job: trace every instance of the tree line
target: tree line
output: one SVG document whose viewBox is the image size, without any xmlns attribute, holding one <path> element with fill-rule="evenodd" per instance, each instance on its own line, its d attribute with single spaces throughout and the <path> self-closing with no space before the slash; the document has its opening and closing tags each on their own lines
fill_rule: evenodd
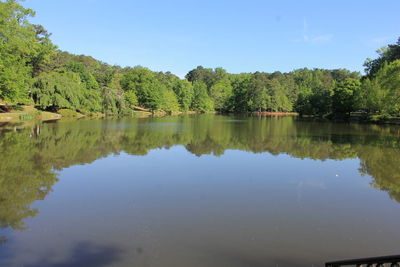
<svg viewBox="0 0 400 267">
<path fill-rule="evenodd" d="M 400 116 L 400 41 L 379 50 L 377 59 L 369 59 L 364 63 L 366 75 L 344 69 L 299 69 L 286 73 L 277 72 L 271 73 L 260 72 L 235 74 L 228 73 L 222 68 L 205 68 L 201 66 L 188 72 L 184 80 L 169 72 L 155 72 L 142 66 L 128 67 L 112 66 L 88 56 L 71 54 L 60 50 L 51 42 L 50 35 L 43 26 L 31 24 L 28 19 L 36 13 L 32 10 L 25 8 L 15 0 L 0 1 L 0 99 L 9 103 L 34 105 L 41 110 L 56 111 L 60 109 L 71 109 L 82 113 L 129 114 L 134 106 L 139 106 L 154 110 L 163 110 L 167 112 L 189 111 L 206 112 L 210 111 L 227 112 L 250 112 L 261 111 L 284 112 L 297 112 L 303 115 L 327 116 L 332 115 L 347 115 L 351 112 L 358 111 L 365 113 L 392 116 Z"/>
</svg>

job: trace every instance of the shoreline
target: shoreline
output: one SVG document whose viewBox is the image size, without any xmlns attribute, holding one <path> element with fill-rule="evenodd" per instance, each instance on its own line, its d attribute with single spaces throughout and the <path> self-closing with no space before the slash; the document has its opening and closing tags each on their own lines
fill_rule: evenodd
<svg viewBox="0 0 400 267">
<path fill-rule="evenodd" d="M 67 118 L 78 119 L 88 117 L 86 118 L 117 117 L 126 117 L 141 118 L 158 117 L 178 115 L 187 114 L 214 114 L 218 112 L 199 112 L 195 111 L 177 112 L 166 112 L 161 110 L 152 112 L 148 111 L 144 111 L 134 110 L 129 114 L 110 114 L 100 113 L 84 114 L 71 110 L 61 109 L 58 113 L 39 110 L 31 106 L 24 106 L 21 111 L 16 111 L 6 112 L 0 113 L 0 123 L 15 123 L 37 121 L 44 121 L 59 120 L 63 118 Z"/>
<path fill-rule="evenodd" d="M 192 114 L 224 114 L 228 115 L 233 114 L 246 114 L 251 116 L 268 117 L 277 117 L 294 116 L 306 120 L 316 120 L 334 122 L 347 122 L 364 123 L 382 125 L 387 124 L 396 125 L 400 125 L 400 117 L 390 117 L 378 115 L 361 115 L 356 113 L 343 117 L 324 117 L 312 115 L 301 115 L 295 112 L 269 112 L 265 111 L 259 112 L 237 113 L 205 112 L 190 111 L 182 112 L 176 112 L 154 111 L 155 112 L 132 110 L 131 114 L 106 114 L 102 113 L 84 114 L 73 111 L 64 114 L 63 112 L 57 113 L 39 110 L 31 106 L 24 106 L 22 111 L 4 112 L 0 114 L 0 123 L 13 123 L 37 121 L 44 121 L 59 120 L 63 118 L 70 118 L 77 119 L 87 117 L 87 118 L 94 117 L 127 117 L 140 118 L 159 117 Z"/>
<path fill-rule="evenodd" d="M 251 114 L 261 116 L 299 116 L 299 113 L 295 112 L 271 112 L 264 111 L 260 112 L 251 112 Z"/>
<path fill-rule="evenodd" d="M 312 120 L 332 122 L 336 122 L 357 123 L 364 124 L 387 125 L 400 125 L 400 117 L 394 117 L 378 115 L 363 115 L 351 114 L 350 116 L 340 117 L 342 116 L 331 117 L 327 117 L 311 115 L 302 115 L 297 116 L 301 119 L 308 120 Z"/>
</svg>

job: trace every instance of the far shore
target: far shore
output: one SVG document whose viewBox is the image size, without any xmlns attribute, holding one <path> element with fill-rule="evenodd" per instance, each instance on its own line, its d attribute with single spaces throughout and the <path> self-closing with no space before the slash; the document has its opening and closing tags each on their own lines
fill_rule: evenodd
<svg viewBox="0 0 400 267">
<path fill-rule="evenodd" d="M 72 110 L 62 109 L 56 112 L 41 111 L 32 106 L 23 106 L 21 110 L 12 110 L 14 111 L 0 113 L 0 123 L 13 123 L 37 121 L 45 121 L 58 120 L 62 118 L 74 118 L 76 119 L 84 117 L 124 117 L 122 116 L 137 118 L 159 117 L 189 114 L 198 114 L 207 113 L 218 114 L 218 112 L 198 112 L 194 111 L 178 112 L 166 112 L 162 110 L 150 111 L 132 110 L 130 114 L 105 114 L 101 113 L 83 114 Z M 295 112 L 280 112 L 262 111 L 260 112 L 251 112 L 246 114 L 255 116 L 266 117 L 275 117 L 294 116 L 309 119 L 332 121 L 340 121 L 360 123 L 383 124 L 400 124 L 400 117 L 389 117 L 374 115 L 367 116 L 366 114 L 352 113 L 348 116 L 342 117 L 337 117 L 330 116 L 326 117 L 314 116 L 303 116 Z M 229 115 L 233 113 L 225 113 Z"/>
<path fill-rule="evenodd" d="M 177 112 L 166 112 L 162 110 L 150 111 L 132 110 L 131 113 L 123 114 L 111 114 L 97 113 L 85 114 L 81 113 L 71 110 L 65 109 L 61 109 L 56 112 L 52 112 L 39 110 L 32 106 L 22 106 L 21 110 L 13 110 L 9 112 L 0 113 L 0 123 L 8 122 L 13 123 L 32 121 L 45 121 L 58 120 L 62 118 L 71 118 L 94 117 L 114 117 L 121 116 L 119 117 L 127 116 L 135 118 L 160 117 L 165 116 L 187 114 L 198 114 L 200 113 L 195 111 Z M 217 113 L 215 112 L 204 112 L 207 113 Z"/>
<path fill-rule="evenodd" d="M 274 112 L 266 111 L 263 111 L 259 112 L 253 112 L 251 113 L 255 115 L 266 116 L 298 116 L 299 114 L 295 112 Z"/>
</svg>

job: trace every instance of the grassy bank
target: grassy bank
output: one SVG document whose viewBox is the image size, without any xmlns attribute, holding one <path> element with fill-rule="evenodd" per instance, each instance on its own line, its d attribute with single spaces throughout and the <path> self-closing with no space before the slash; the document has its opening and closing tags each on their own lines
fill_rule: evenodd
<svg viewBox="0 0 400 267">
<path fill-rule="evenodd" d="M 18 110 L 13 110 L 9 112 L 1 113 L 0 114 L 0 122 L 17 122 L 35 120 L 42 120 L 42 121 L 59 119 L 62 117 L 60 114 L 43 111 L 38 110 L 35 108 L 31 106 L 23 106 Z"/>
<path fill-rule="evenodd" d="M 156 117 L 160 117 L 170 115 L 189 114 L 193 114 L 198 113 L 194 111 L 182 112 L 174 112 L 170 113 L 160 110 L 152 112 L 149 111 L 133 110 L 128 114 L 109 114 L 97 113 L 83 114 L 78 112 L 74 110 L 66 109 L 61 109 L 56 112 L 41 111 L 32 106 L 17 106 L 12 107 L 0 102 L 0 106 L 1 104 L 4 112 L 5 107 L 10 110 L 6 112 L 0 113 L 0 122 L 25 122 L 38 120 L 43 121 L 51 120 L 55 120 L 63 118 L 70 118 L 93 117 L 99 117 L 122 116 L 127 116 L 135 118 L 144 118 L 153 116 Z"/>
</svg>

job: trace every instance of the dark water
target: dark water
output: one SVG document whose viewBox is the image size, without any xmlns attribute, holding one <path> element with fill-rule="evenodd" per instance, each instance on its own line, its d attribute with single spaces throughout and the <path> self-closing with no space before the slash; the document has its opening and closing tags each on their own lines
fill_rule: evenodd
<svg viewBox="0 0 400 267">
<path fill-rule="evenodd" d="M 6 126 L 0 132 L 0 237 L 0 266 L 153 266 L 157 267 L 204 266 L 216 267 L 279 266 L 322 266 L 324 261 L 373 256 L 400 254 L 400 128 L 396 126 L 385 126 L 302 121 L 295 118 L 268 118 L 201 115 L 144 119 L 117 118 L 56 122 L 20 127 Z"/>
</svg>

